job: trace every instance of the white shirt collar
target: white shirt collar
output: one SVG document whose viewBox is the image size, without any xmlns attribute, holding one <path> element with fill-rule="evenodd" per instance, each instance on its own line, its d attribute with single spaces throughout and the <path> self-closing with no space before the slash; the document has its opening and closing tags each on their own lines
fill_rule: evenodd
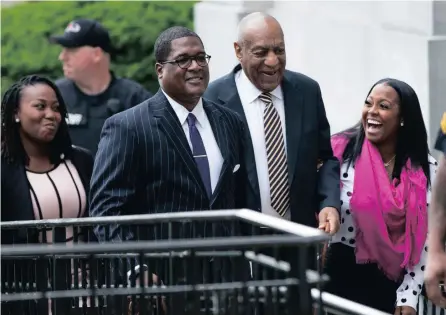
<svg viewBox="0 0 446 315">
<path fill-rule="evenodd" d="M 251 103 L 257 99 L 262 93 L 248 78 L 245 73 L 243 69 L 241 69 L 236 75 L 240 81 L 239 80 L 240 85 L 241 83 L 242 89 L 238 91 L 239 94 L 242 99 L 248 103 Z M 277 98 L 281 100 L 283 100 L 283 95 L 282 90 L 280 85 L 273 90 L 270 94 Z"/>
<path fill-rule="evenodd" d="M 161 89 L 164 94 L 172 107 L 177 116 L 179 120 L 181 125 L 183 125 L 186 123 L 188 115 L 191 113 L 196 117 L 197 121 L 198 124 L 202 127 L 204 126 L 205 116 L 206 115 L 204 109 L 203 105 L 202 98 L 200 98 L 197 104 L 192 111 L 193 112 L 189 112 L 185 107 L 174 100 L 169 96 L 167 94 L 164 90 Z"/>
</svg>

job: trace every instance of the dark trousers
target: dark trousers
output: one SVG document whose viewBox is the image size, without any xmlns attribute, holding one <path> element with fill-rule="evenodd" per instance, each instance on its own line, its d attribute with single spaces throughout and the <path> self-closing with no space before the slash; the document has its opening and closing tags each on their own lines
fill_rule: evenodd
<svg viewBox="0 0 446 315">
<path fill-rule="evenodd" d="M 224 283 L 231 284 L 237 282 L 244 282 L 249 280 L 250 275 L 249 262 L 243 257 L 235 257 L 231 258 L 225 257 L 215 257 L 211 259 L 209 257 L 192 262 L 196 265 L 185 270 L 187 278 L 178 278 L 176 285 L 192 285 L 190 284 L 218 285 Z M 208 290 L 204 292 L 195 291 L 189 292 L 183 292 L 171 295 L 166 301 L 168 314 L 183 314 L 187 315 L 212 314 L 213 309 L 219 309 L 222 313 L 236 309 L 239 311 L 233 311 L 234 314 L 250 314 L 241 310 L 237 297 L 242 294 L 241 290 L 230 290 L 224 289 L 222 290 Z"/>
<path fill-rule="evenodd" d="M 129 303 L 133 306 L 129 307 L 129 315 L 132 314 L 132 307 L 136 307 L 135 315 L 142 308 L 148 309 L 150 315 L 175 314 L 193 315 L 206 314 L 212 314 L 214 310 L 218 308 L 223 314 L 227 310 L 232 310 L 236 308 L 236 312 L 231 311 L 231 314 L 250 314 L 250 312 L 241 308 L 237 298 L 242 293 L 241 290 L 228 290 L 230 289 L 200 291 L 190 287 L 196 285 L 202 285 L 207 286 L 225 283 L 229 284 L 248 281 L 250 276 L 249 262 L 243 257 L 197 257 L 193 258 L 180 258 L 169 261 L 158 261 L 158 265 L 152 264 L 154 271 L 149 269 L 149 273 L 156 273 L 162 283 L 168 286 L 184 286 L 178 292 L 163 294 L 163 297 L 159 296 L 152 296 L 145 301 L 141 301 L 136 295 Z M 149 285 L 154 284 L 149 281 Z"/>
<path fill-rule="evenodd" d="M 299 270 L 304 270 L 311 269 L 316 270 L 316 258 L 315 251 L 308 248 L 306 254 L 307 258 L 302 257 L 305 261 L 303 266 L 299 262 L 299 257 L 302 253 L 298 250 L 296 246 L 281 246 L 275 247 L 261 248 L 256 252 L 276 259 L 277 260 L 288 262 L 291 268 L 290 272 L 279 271 L 269 266 L 263 266 L 259 264 L 253 263 L 253 276 L 254 280 L 283 280 L 289 278 L 295 278 L 300 279 Z M 302 293 L 299 286 L 288 286 L 289 294 L 286 298 L 284 303 L 280 303 L 278 306 L 267 300 L 263 303 L 259 303 L 257 315 L 270 315 L 295 314 L 296 310 L 300 314 L 310 314 L 311 302 L 310 287 L 304 288 L 304 298 L 301 304 L 301 299 Z M 280 234 L 268 228 L 261 228 L 257 231 L 259 235 L 277 235 Z"/>
<path fill-rule="evenodd" d="M 327 252 L 324 270 L 326 274 L 330 277 L 330 281 L 326 285 L 324 290 L 328 292 L 346 299 L 389 313 L 393 314 L 395 309 L 396 295 L 396 291 L 400 283 L 397 283 L 389 279 L 381 272 L 376 264 L 357 264 L 356 261 L 354 248 L 340 243 L 330 244 Z"/>
</svg>

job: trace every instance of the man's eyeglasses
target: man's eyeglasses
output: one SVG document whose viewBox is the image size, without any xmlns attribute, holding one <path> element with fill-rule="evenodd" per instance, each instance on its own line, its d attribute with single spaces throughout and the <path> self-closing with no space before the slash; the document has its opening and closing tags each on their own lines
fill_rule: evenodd
<svg viewBox="0 0 446 315">
<path fill-rule="evenodd" d="M 203 67 L 207 66 L 210 60 L 211 56 L 207 55 L 197 55 L 199 56 L 195 56 L 181 57 L 175 60 L 169 60 L 161 62 L 159 63 L 164 64 L 168 63 L 171 64 L 177 64 L 180 68 L 184 69 L 188 69 L 191 65 L 193 60 L 195 60 L 199 66 Z"/>
</svg>

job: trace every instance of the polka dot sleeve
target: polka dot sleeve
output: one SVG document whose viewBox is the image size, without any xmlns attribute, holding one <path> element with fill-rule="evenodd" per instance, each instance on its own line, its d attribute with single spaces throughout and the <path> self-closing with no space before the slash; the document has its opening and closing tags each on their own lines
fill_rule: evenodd
<svg viewBox="0 0 446 315">
<path fill-rule="evenodd" d="M 402 283 L 397 290 L 397 306 L 409 306 L 415 309 L 417 309 L 418 298 L 423 286 L 424 278 L 424 272 L 427 256 L 427 248 L 426 245 L 423 251 L 422 250 L 421 258 L 419 262 L 413 269 L 407 270 Z"/>
<path fill-rule="evenodd" d="M 411 269 L 406 270 L 403 281 L 399 288 L 397 290 L 397 306 L 409 306 L 415 309 L 417 309 L 418 298 L 423 286 L 424 278 L 424 271 L 426 263 L 428 247 L 425 244 L 424 250 L 422 251 L 420 260 L 418 264 Z M 430 180 L 432 184 L 435 180 L 436 173 L 437 163 L 433 157 L 429 156 L 430 170 Z M 428 208 L 431 196 L 431 191 L 430 188 L 427 195 Z"/>
</svg>

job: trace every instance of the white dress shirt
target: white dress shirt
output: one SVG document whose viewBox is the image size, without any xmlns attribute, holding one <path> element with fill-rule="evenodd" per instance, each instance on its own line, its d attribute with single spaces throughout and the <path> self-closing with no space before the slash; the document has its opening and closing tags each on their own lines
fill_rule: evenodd
<svg viewBox="0 0 446 315">
<path fill-rule="evenodd" d="M 281 216 L 273 209 L 271 205 L 270 186 L 268 168 L 266 147 L 264 129 L 264 121 L 263 116 L 266 104 L 258 98 L 262 92 L 254 86 L 245 74 L 243 70 L 241 70 L 235 74 L 235 81 L 237 89 L 245 114 L 253 145 L 257 173 L 259 185 L 261 202 L 261 212 L 278 217 Z M 281 122 L 285 148 L 287 151 L 286 138 L 284 100 L 282 90 L 279 85 L 276 89 L 271 92 L 274 107 L 278 112 Z M 288 209 L 283 218 L 290 220 L 290 212 Z"/>
<path fill-rule="evenodd" d="M 350 166 L 347 170 L 348 163 L 345 161 L 341 167 L 341 179 L 342 183 L 341 196 L 341 223 L 339 231 L 331 238 L 330 243 L 341 243 L 351 247 L 355 247 L 356 228 L 353 220 L 354 214 L 350 209 L 350 200 L 352 195 L 354 184 L 354 168 Z M 411 269 L 407 269 L 403 281 L 397 290 L 396 295 L 397 300 L 396 303 L 397 306 L 409 306 L 417 310 L 418 299 L 424 282 L 424 271 L 427 255 L 427 247 L 425 246 L 418 264 Z M 431 183 L 435 182 L 437 163 L 433 157 L 429 155 L 430 177 Z M 430 188 L 427 193 L 427 203 L 430 204 L 431 193 Z"/>
<path fill-rule="evenodd" d="M 193 153 L 193 148 L 191 142 L 187 120 L 189 113 L 192 113 L 196 118 L 196 127 L 200 134 L 204 145 L 209 163 L 210 170 L 211 188 L 213 193 L 214 191 L 219 179 L 223 163 L 223 158 L 219 147 L 216 140 L 208 118 L 204 109 L 201 97 L 195 108 L 190 112 L 183 106 L 171 98 L 163 91 L 164 94 L 168 100 L 176 114 L 184 131 L 190 147 Z"/>
</svg>

